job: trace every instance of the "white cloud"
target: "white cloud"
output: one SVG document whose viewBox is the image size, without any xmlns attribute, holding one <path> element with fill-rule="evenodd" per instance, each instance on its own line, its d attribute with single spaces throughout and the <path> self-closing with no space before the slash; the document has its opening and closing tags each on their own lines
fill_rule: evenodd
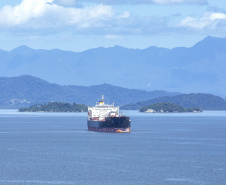
<svg viewBox="0 0 226 185">
<path fill-rule="evenodd" d="M 92 2 L 108 4 L 154 4 L 152 3 L 157 4 L 193 4 L 204 5 L 208 4 L 207 0 L 77 0 L 77 2 Z"/>
<path fill-rule="evenodd" d="M 226 15 L 222 13 L 209 13 L 200 18 L 187 17 L 180 22 L 179 25 L 173 27 L 171 23 L 171 17 L 167 16 L 163 17 L 155 16 L 143 16 L 143 17 L 132 15 L 127 11 L 116 13 L 112 6 L 108 5 L 100 4 L 84 7 L 68 6 L 73 4 L 74 0 L 65 0 L 64 5 L 60 6 L 60 2 L 63 3 L 63 0 L 23 0 L 18 6 L 6 6 L 0 9 L 0 24 L 1 32 L 5 31 L 23 35 L 45 35 L 62 34 L 67 33 L 71 35 L 103 35 L 104 38 L 109 40 L 122 38 L 126 35 L 150 35 L 177 32 L 180 27 L 201 29 L 209 25 L 213 25 L 220 20 L 224 20 Z M 151 2 L 155 1 L 159 3 L 180 2 L 191 2 L 194 0 L 150 0 Z M 180 29 L 179 31 L 186 31 L 186 29 Z M 77 3 L 80 0 L 76 0 Z"/>
<path fill-rule="evenodd" d="M 216 20 L 226 19 L 226 14 L 222 13 L 213 13 L 210 15 L 210 19 L 211 21 Z"/>
<path fill-rule="evenodd" d="M 159 4 L 207 4 L 207 1 L 205 0 L 152 0 L 154 3 Z"/>
<path fill-rule="evenodd" d="M 108 40 L 116 40 L 124 38 L 123 37 L 119 35 L 105 35 L 104 38 Z"/>
<path fill-rule="evenodd" d="M 54 0 L 54 3 L 59 5 L 68 7 L 73 6 L 77 5 L 76 4 L 76 1 L 74 0 Z"/>
<path fill-rule="evenodd" d="M 45 13 L 47 9 L 46 7 L 49 6 L 47 3 L 51 1 L 49 0 L 36 1 L 34 0 L 23 0 L 21 4 L 17 6 L 14 7 L 10 6 L 6 6 L 1 9 L 0 10 L 0 23 L 1 25 L 12 26 L 22 24 L 32 19 L 37 18 L 41 16 Z"/>
<path fill-rule="evenodd" d="M 68 26 L 85 27 L 95 27 L 102 26 L 104 21 L 116 18 L 115 12 L 111 6 L 101 4 L 93 6 L 83 8 L 79 8 L 65 7 L 54 3 L 54 0 L 23 0 L 20 4 L 14 7 L 10 6 L 6 6 L 0 9 L 0 25 L 3 29 L 3 27 L 9 27 L 7 28 L 18 26 L 25 28 L 31 27 L 34 29 L 53 27 L 57 28 L 58 27 Z M 68 5 L 73 2 L 68 0 L 67 0 Z M 124 17 L 128 14 L 125 12 Z"/>
<path fill-rule="evenodd" d="M 202 29 L 206 27 L 210 27 L 212 28 L 216 26 L 216 24 L 220 22 L 221 21 L 225 21 L 226 19 L 226 14 L 224 13 L 207 12 L 200 18 L 187 17 L 181 21 L 180 25 L 184 27 L 189 27 L 197 29 Z"/>
<path fill-rule="evenodd" d="M 122 19 L 126 18 L 129 18 L 130 17 L 130 13 L 127 11 L 122 14 L 117 17 L 120 18 L 124 18 Z"/>
</svg>

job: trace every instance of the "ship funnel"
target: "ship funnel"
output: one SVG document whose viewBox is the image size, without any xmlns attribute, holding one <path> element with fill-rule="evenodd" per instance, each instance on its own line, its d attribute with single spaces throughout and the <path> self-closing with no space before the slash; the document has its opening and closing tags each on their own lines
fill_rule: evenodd
<svg viewBox="0 0 226 185">
<path fill-rule="evenodd" d="M 100 102 L 99 100 L 99 105 L 104 105 L 105 104 L 104 101 L 104 95 L 102 95 L 102 98 Z"/>
</svg>

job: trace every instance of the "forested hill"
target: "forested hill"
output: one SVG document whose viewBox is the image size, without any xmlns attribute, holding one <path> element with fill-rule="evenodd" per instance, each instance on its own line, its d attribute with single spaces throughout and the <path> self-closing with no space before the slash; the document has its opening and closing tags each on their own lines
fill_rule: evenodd
<svg viewBox="0 0 226 185">
<path fill-rule="evenodd" d="M 184 94 L 178 95 L 171 97 L 162 97 L 156 98 L 146 101 L 139 102 L 135 104 L 130 104 L 120 107 L 123 109 L 139 109 L 143 106 L 147 106 L 151 104 L 159 103 L 164 102 L 173 103 L 177 104 L 186 108 L 195 107 L 199 107 L 203 110 L 226 110 L 226 100 L 218 96 L 216 96 L 211 94 L 195 93 L 197 94 L 194 93 L 190 94 Z"/>
<path fill-rule="evenodd" d="M 102 95 L 106 96 L 105 97 L 106 103 L 115 103 L 115 105 L 120 105 L 142 101 L 148 100 L 153 98 L 165 96 L 174 96 L 180 93 L 172 93 L 164 91 L 149 91 L 130 89 L 105 84 L 86 87 L 84 86 L 63 86 L 55 84 L 48 83 L 48 82 L 36 77 L 24 75 L 24 76 L 13 77 L 9 78 L 4 77 L 0 77 L 0 108 L 16 108 L 27 107 L 33 104 L 39 104 L 45 102 L 60 102 L 75 103 L 89 105 L 94 105 L 100 100 Z"/>
</svg>

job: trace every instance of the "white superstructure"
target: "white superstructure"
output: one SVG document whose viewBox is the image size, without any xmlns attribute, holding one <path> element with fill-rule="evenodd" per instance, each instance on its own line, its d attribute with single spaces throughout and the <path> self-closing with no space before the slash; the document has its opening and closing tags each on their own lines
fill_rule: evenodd
<svg viewBox="0 0 226 185">
<path fill-rule="evenodd" d="M 102 94 L 102 98 L 100 102 L 99 100 L 99 104 L 97 104 L 93 107 L 88 107 L 88 120 L 92 120 L 96 121 L 94 120 L 100 121 L 105 120 L 105 117 L 118 117 L 119 115 L 119 107 L 114 107 L 114 104 L 108 105 L 110 104 L 105 104 L 104 100 L 104 96 Z"/>
</svg>

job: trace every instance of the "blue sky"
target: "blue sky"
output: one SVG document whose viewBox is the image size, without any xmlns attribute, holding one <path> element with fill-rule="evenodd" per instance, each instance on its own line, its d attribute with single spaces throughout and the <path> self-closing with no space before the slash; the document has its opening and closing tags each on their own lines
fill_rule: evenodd
<svg viewBox="0 0 226 185">
<path fill-rule="evenodd" d="M 65 50 L 76 51 L 83 51 L 91 48 L 102 47 L 110 47 L 117 45 L 129 48 L 138 48 L 143 49 L 152 46 L 171 48 L 183 46 L 190 47 L 207 36 L 226 37 L 226 1 L 222 0 L 10 0 L 10 1 L 0 1 L 0 49 L 7 50 L 11 50 L 21 45 L 25 45 L 37 49 L 53 49 L 57 48 Z"/>
</svg>

